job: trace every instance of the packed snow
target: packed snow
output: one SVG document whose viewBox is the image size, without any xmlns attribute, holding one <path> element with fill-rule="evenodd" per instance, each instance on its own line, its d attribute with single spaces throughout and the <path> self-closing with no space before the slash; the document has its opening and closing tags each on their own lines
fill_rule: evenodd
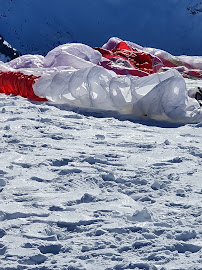
<svg viewBox="0 0 202 270">
<path fill-rule="evenodd" d="M 100 113 L 90 114 L 85 111 L 72 111 L 65 105 L 54 105 L 48 102 L 35 103 L 23 98 L 1 94 L 0 99 L 1 120 L 0 127 L 1 139 L 0 150 L 0 254 L 1 270 L 37 269 L 78 270 L 108 269 L 122 270 L 126 269 L 191 270 L 202 269 L 202 233 L 201 229 L 202 215 L 202 193 L 201 176 L 202 172 L 201 123 L 178 126 L 164 126 L 154 122 L 135 122 Z M 199 81 L 186 80 L 189 87 Z"/>
<path fill-rule="evenodd" d="M 145 119 L 133 119 L 126 114 L 120 114 L 115 111 L 97 111 L 87 110 L 88 106 L 77 108 L 67 104 L 58 104 L 51 102 L 35 102 L 22 97 L 0 94 L 0 110 L 1 114 L 0 133 L 0 270 L 123 270 L 127 269 L 144 270 L 202 270 L 202 186 L 201 182 L 202 168 L 202 122 L 185 125 Z M 82 42 L 92 46 L 100 46 L 113 35 L 136 42 L 148 46 L 164 49 L 176 55 L 184 53 L 201 55 L 201 2 L 197 0 L 168 1 L 161 5 L 162 1 L 140 1 L 137 7 L 131 8 L 135 1 L 105 0 L 98 2 L 89 0 L 72 2 L 69 9 L 69 1 L 58 0 L 56 5 L 47 0 L 36 0 L 31 4 L 24 0 L 7 1 L 1 0 L 0 22 L 1 34 L 15 47 L 23 53 L 36 53 L 45 54 L 59 44 L 70 42 Z M 188 90 L 202 86 L 202 80 L 184 79 Z M 0 62 L 10 60 L 9 56 L 0 52 Z M 58 90 L 56 83 L 54 90 Z"/>
</svg>

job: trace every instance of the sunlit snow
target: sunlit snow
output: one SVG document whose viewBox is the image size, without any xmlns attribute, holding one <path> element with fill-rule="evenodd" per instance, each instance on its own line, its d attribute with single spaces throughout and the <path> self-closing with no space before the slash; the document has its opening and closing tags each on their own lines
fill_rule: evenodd
<svg viewBox="0 0 202 270">
<path fill-rule="evenodd" d="M 54 106 L 48 103 L 33 103 L 20 97 L 6 96 L 2 94 L 0 98 L 1 121 L 0 128 L 1 138 L 0 151 L 0 250 L 1 270 L 10 269 L 89 269 L 176 269 L 201 269 L 202 256 L 201 251 L 201 198 L 202 194 L 201 177 L 202 172 L 201 165 L 201 124 L 166 127 L 160 126 L 153 122 L 138 123 L 107 116 L 69 111 L 65 106 Z"/>
<path fill-rule="evenodd" d="M 0 128 L 0 270 L 124 270 L 129 269 L 142 270 L 202 270 L 202 123 L 181 125 L 149 120 L 136 121 L 111 111 L 99 111 L 93 112 L 84 108 L 73 108 L 65 104 L 54 104 L 50 102 L 33 102 L 19 96 L 7 96 L 0 93 L 0 111 L 1 115 Z M 39 52 L 44 53 L 59 43 L 65 43 L 71 41 L 81 41 L 90 45 L 101 45 L 113 34 L 127 39 L 139 25 L 139 33 L 134 40 L 145 46 L 154 46 L 174 52 L 190 51 L 190 42 L 194 48 L 193 53 L 201 49 L 201 36 L 195 27 L 201 25 L 201 4 L 198 0 L 170 1 L 172 6 L 158 6 L 158 1 L 150 1 L 150 7 L 156 19 L 151 23 L 148 11 L 145 7 L 145 1 L 140 1 L 137 10 L 131 9 L 132 0 L 123 1 L 119 0 L 87 1 L 72 1 L 73 10 L 65 8 L 69 1 L 63 7 L 60 0 L 57 6 L 51 5 L 49 1 L 34 1 L 35 9 L 24 0 L 8 1 L 0 0 L 1 9 L 0 16 L 1 35 L 7 32 L 8 42 L 27 53 Z M 202 80 L 185 79 L 187 90 L 197 87 L 202 87 Z M 132 26 L 126 22 L 136 21 L 135 13 L 144 18 L 144 24 Z M 168 28 L 164 29 L 165 16 L 158 17 L 159 13 L 170 13 Z M 19 20 L 8 14 L 16 14 L 17 10 L 13 7 L 18 2 L 21 16 Z M 48 5 L 51 14 L 61 11 L 60 17 L 50 16 L 45 12 Z M 71 101 L 75 99 L 71 93 L 65 93 L 65 98 Z M 60 92 L 57 86 L 60 76 L 53 89 L 56 96 Z M 188 17 L 191 23 L 181 30 Z M 8 60 L 5 56 L 0 54 L 0 62 Z M 8 30 L 12 25 L 16 26 L 17 32 Z M 86 35 L 86 26 L 90 26 L 90 36 Z M 131 95 L 126 91 L 125 99 L 130 101 Z M 142 87 L 138 94 L 150 90 Z M 124 23 L 114 24 L 118 17 Z M 68 27 L 61 26 L 68 18 Z M 30 26 L 34 26 L 31 32 L 34 42 L 30 37 Z M 171 38 L 170 31 L 174 29 L 176 33 Z M 88 2 L 87 13 L 82 11 Z M 180 40 L 184 46 L 175 46 Z M 118 93 L 115 88 L 112 93 L 115 97 Z M 107 106 L 105 98 L 101 106 Z M 100 13 L 95 13 L 98 4 Z M 47 34 L 47 38 L 42 40 L 43 34 Z M 45 20 L 44 29 L 40 27 Z M 103 76 L 103 83 L 108 78 Z M 92 95 L 97 98 L 95 90 Z M 124 11 L 123 6 L 127 9 L 128 13 Z M 194 42 L 196 35 L 199 40 Z M 81 89 L 86 87 L 83 82 Z"/>
</svg>

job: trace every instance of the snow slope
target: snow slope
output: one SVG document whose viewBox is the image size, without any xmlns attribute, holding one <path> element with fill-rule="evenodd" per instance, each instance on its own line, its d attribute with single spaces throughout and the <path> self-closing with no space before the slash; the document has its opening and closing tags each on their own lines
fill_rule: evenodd
<svg viewBox="0 0 202 270">
<path fill-rule="evenodd" d="M 22 0 L 0 0 L 0 30 L 5 39 L 9 41 L 14 47 L 24 54 L 29 53 L 34 53 L 45 54 L 50 50 L 60 44 L 71 42 L 79 42 L 93 46 L 100 46 L 106 42 L 111 36 L 116 36 L 126 40 L 131 40 L 143 46 L 159 48 L 166 50 L 175 55 L 201 55 L 202 51 L 201 47 L 202 41 L 202 37 L 200 33 L 202 32 L 202 3 L 198 0 L 167 0 L 169 1 L 156 0 L 152 1 L 148 0 L 137 1 L 131 0 L 104 0 L 100 1 L 88 0 L 84 1 L 76 0 L 72 1 L 60 0 L 36 0 L 32 1 Z"/>
<path fill-rule="evenodd" d="M 16 49 L 12 48 L 12 47 L 8 42 L 4 40 L 4 39 L 0 34 L 0 61 L 4 62 L 9 61 L 19 56 L 20 54 Z"/>
<path fill-rule="evenodd" d="M 164 127 L 151 122 L 139 123 L 104 115 L 90 115 L 86 112 L 72 112 L 65 106 L 55 106 L 48 103 L 33 103 L 20 97 L 6 96 L 2 94 L 0 100 L 1 121 L 0 128 L 0 270 L 34 269 L 81 270 L 123 270 L 127 269 L 162 270 L 202 270 L 202 186 L 201 181 L 202 169 L 201 124 Z M 195 81 L 188 80 L 188 85 L 196 85 Z"/>
</svg>

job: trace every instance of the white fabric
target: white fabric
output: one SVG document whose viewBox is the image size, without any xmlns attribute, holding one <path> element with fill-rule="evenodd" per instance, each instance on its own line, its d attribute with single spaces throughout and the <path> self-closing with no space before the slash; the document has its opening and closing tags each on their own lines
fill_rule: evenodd
<svg viewBox="0 0 202 270">
<path fill-rule="evenodd" d="M 132 42 L 128 41 L 123 41 L 125 42 L 130 46 L 138 50 L 140 50 L 150 54 L 164 61 L 166 61 L 166 60 L 172 63 L 174 64 L 172 65 L 181 66 L 179 65 L 185 66 L 189 68 L 202 70 L 202 56 L 187 56 L 185 55 L 175 56 L 163 50 L 154 48 L 146 47 L 142 47 L 142 46 Z M 113 37 L 109 39 L 107 43 L 103 45 L 104 50 L 105 49 L 112 50 L 118 43 L 122 41 L 121 39 L 116 37 Z"/>
<path fill-rule="evenodd" d="M 181 66 L 179 65 L 185 66 L 192 69 L 198 69 L 202 70 L 202 56 L 187 56 L 185 55 L 175 56 L 163 50 L 154 48 L 144 47 L 141 46 L 131 42 L 127 42 L 128 44 L 137 49 L 139 49 L 150 54 L 155 56 L 162 60 L 166 60 L 173 63 L 174 65 Z"/>
<path fill-rule="evenodd" d="M 86 45 L 78 43 L 69 43 L 71 44 L 67 44 L 61 45 L 52 50 L 48 53 L 44 59 L 44 67 L 49 67 L 66 66 L 70 66 L 78 69 L 93 66 L 92 64 L 97 64 L 101 61 L 102 55 L 97 51 Z"/>
<path fill-rule="evenodd" d="M 36 68 L 43 67 L 44 57 L 40 55 L 24 55 L 14 59 L 7 63 L 8 66 L 14 69 L 18 69 L 23 67 L 24 68 Z"/>
<path fill-rule="evenodd" d="M 143 48 L 143 51 L 147 52 L 161 59 L 170 61 L 171 62 L 175 65 L 181 66 L 179 65 L 185 66 L 189 68 L 202 70 L 202 56 L 187 56 L 183 55 L 179 56 L 174 56 L 167 52 L 159 49 L 149 48 Z"/>
<path fill-rule="evenodd" d="M 189 97 L 186 87 L 185 81 L 178 71 L 172 69 L 162 73 L 158 73 L 145 77 L 140 78 L 128 75 L 126 76 L 118 76 L 113 72 L 98 66 L 72 71 L 61 71 L 55 74 L 51 74 L 43 75 L 34 86 L 34 90 L 35 94 L 41 97 L 45 97 L 51 101 L 81 108 L 104 111 L 108 110 L 132 116 L 135 118 L 140 117 L 159 120 L 163 120 L 180 123 L 197 122 L 202 121 L 202 112 L 198 103 L 195 99 Z"/>
<path fill-rule="evenodd" d="M 71 43 L 69 44 L 64 44 L 57 47 L 50 51 L 45 57 L 40 55 L 24 55 L 17 58 L 6 63 L 5 67 L 10 70 L 15 69 L 39 69 L 43 68 L 48 69 L 53 68 L 57 68 L 61 69 L 62 66 L 65 70 L 67 66 L 78 69 L 89 67 L 96 65 L 101 61 L 102 57 L 101 53 L 86 45 L 78 43 Z M 2 65 L 2 69 L 3 67 L 5 65 Z"/>
<path fill-rule="evenodd" d="M 65 104 L 91 110 L 113 111 L 122 114 L 127 114 L 134 118 L 141 117 L 152 119 L 163 120 L 180 123 L 197 122 L 202 121 L 202 112 L 198 102 L 193 98 L 189 97 L 185 81 L 178 71 L 170 68 L 167 72 L 157 73 L 141 78 L 128 75 L 116 75 L 115 72 L 107 70 L 103 67 L 97 65 L 102 58 L 101 54 L 97 51 L 86 45 L 73 43 L 59 46 L 48 53 L 45 57 L 28 55 L 20 57 L 8 63 L 0 62 L 0 70 L 5 71 L 13 71 L 17 70 L 29 74 L 40 75 L 39 80 L 34 84 L 33 88 L 36 95 L 40 97 L 44 97 L 53 102 Z"/>
</svg>

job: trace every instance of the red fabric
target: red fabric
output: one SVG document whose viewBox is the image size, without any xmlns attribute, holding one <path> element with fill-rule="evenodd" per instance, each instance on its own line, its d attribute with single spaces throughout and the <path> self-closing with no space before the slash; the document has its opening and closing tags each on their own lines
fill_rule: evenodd
<svg viewBox="0 0 202 270">
<path fill-rule="evenodd" d="M 174 68 L 178 70 L 185 78 L 197 78 L 202 79 L 202 71 L 192 68 L 187 64 L 181 67 L 174 63 L 170 60 L 167 60 L 163 58 L 160 59 L 156 57 L 142 51 L 135 49 L 131 47 L 125 42 L 121 40 L 112 50 L 108 50 L 101 48 L 94 48 L 102 54 L 102 56 L 109 60 L 101 61 L 100 65 L 104 67 L 109 70 L 113 70 L 116 74 L 121 75 L 126 75 L 130 74 L 131 75 L 140 77 L 147 76 L 153 73 L 159 72 L 160 69 L 165 70 L 168 68 Z"/>
<path fill-rule="evenodd" d="M 115 66 L 112 65 L 110 61 L 102 61 L 100 65 L 109 70 L 113 70 L 117 75 L 131 75 L 141 77 L 142 77 L 150 75 L 144 71 L 143 71 L 139 69 L 127 68 Z"/>
<path fill-rule="evenodd" d="M 150 74 L 154 73 L 154 71 L 152 65 L 152 61 L 150 55 L 144 52 L 140 51 L 137 50 L 130 47 L 124 42 L 122 41 L 110 51 L 102 48 L 96 48 L 98 47 L 94 48 L 99 51 L 102 55 L 104 57 L 115 63 L 117 59 L 122 59 L 129 62 L 130 67 L 125 66 L 124 71 L 127 68 L 128 72 L 127 74 L 129 74 L 137 76 L 136 73 L 138 74 L 138 70 L 143 72 L 139 72 L 140 76 L 146 76 Z M 108 68 L 105 63 L 105 68 L 111 69 L 113 70 L 118 74 L 125 74 L 127 73 L 121 71 L 120 72 L 121 68 L 119 69 L 120 73 L 117 73 L 117 67 L 113 68 L 113 64 L 107 66 L 111 66 Z M 101 64 L 102 66 L 102 61 Z"/>
<path fill-rule="evenodd" d="M 4 72 L 0 71 L 0 93 L 10 94 L 15 95 L 20 95 L 20 96 L 28 98 L 32 100 L 39 101 L 47 101 L 47 99 L 36 96 L 33 90 L 33 85 L 37 80 L 39 77 L 32 75 L 26 75 L 20 72 L 10 72 L 12 71 Z"/>
<path fill-rule="evenodd" d="M 193 70 L 188 70 L 184 72 L 183 76 L 189 78 L 193 78 L 191 77 L 196 78 L 202 79 L 202 71 L 200 70 L 195 70 L 191 69 Z"/>
</svg>

